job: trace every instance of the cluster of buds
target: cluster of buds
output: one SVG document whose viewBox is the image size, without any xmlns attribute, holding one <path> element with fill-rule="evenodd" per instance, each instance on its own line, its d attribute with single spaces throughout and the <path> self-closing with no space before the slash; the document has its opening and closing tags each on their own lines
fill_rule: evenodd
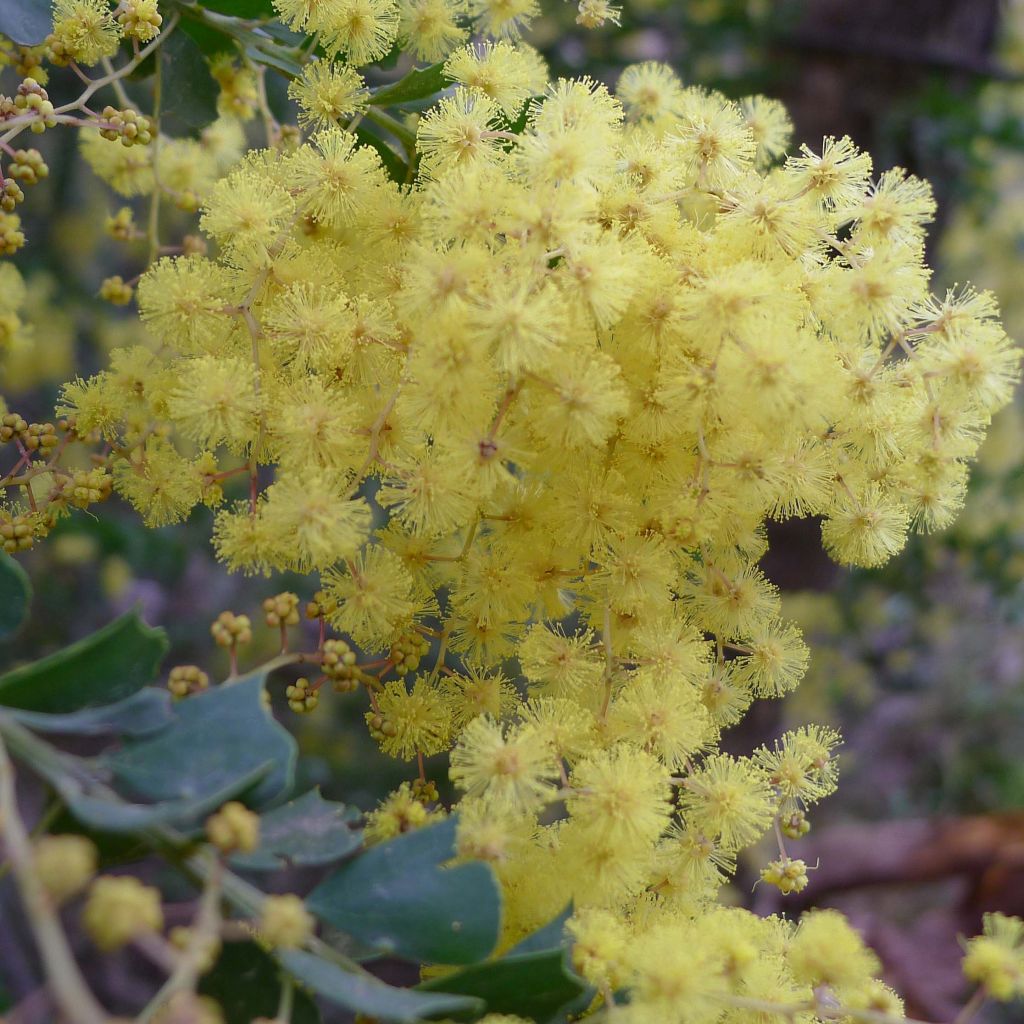
<svg viewBox="0 0 1024 1024">
<path fill-rule="evenodd" d="M 395 672 L 401 677 L 416 670 L 419 666 L 421 659 L 429 651 L 430 643 L 422 634 L 410 631 L 401 635 L 393 644 L 389 652 L 389 659 L 394 665 Z"/>
<path fill-rule="evenodd" d="M 116 240 L 124 242 L 133 240 L 140 235 L 135 226 L 133 211 L 129 206 L 123 206 L 117 213 L 107 217 L 105 223 L 105 233 Z"/>
<path fill-rule="evenodd" d="M 49 33 L 43 42 L 45 62 L 57 67 L 66 67 L 73 61 L 63 40 L 54 33 Z"/>
<path fill-rule="evenodd" d="M 20 85 L 13 100 L 13 104 L 18 113 L 22 114 L 30 112 L 35 113 L 37 118 L 30 126 L 32 132 L 38 134 L 57 125 L 55 108 L 50 100 L 46 91 L 34 78 L 25 78 Z"/>
<path fill-rule="evenodd" d="M 131 302 L 134 295 L 134 290 L 131 285 L 125 282 L 121 275 L 113 275 L 103 280 L 98 293 L 100 298 L 117 306 L 126 306 Z"/>
<path fill-rule="evenodd" d="M 180 665 L 172 668 L 169 674 L 167 687 L 175 698 L 180 699 L 207 689 L 209 685 L 209 678 L 206 672 L 195 665 Z"/>
<path fill-rule="evenodd" d="M 252 639 L 251 621 L 247 615 L 236 615 L 230 611 L 223 611 L 211 625 L 211 634 L 218 645 L 227 648 L 232 648 L 249 643 Z"/>
<path fill-rule="evenodd" d="M 69 479 L 70 483 L 70 494 L 68 498 L 69 502 L 77 508 L 84 509 L 93 504 L 106 501 L 111 496 L 113 485 L 113 480 L 109 472 L 104 467 L 96 467 L 90 470 L 74 472 Z"/>
<path fill-rule="evenodd" d="M 799 893 L 805 889 L 809 881 L 805 861 L 798 859 L 786 859 L 770 862 L 760 873 L 761 880 L 776 887 L 785 895 L 795 892 Z"/>
<path fill-rule="evenodd" d="M 116 13 L 116 19 L 126 35 L 142 43 L 149 42 L 158 35 L 163 19 L 157 8 L 157 0 L 121 0 Z"/>
<path fill-rule="evenodd" d="M 289 707 L 292 711 L 299 714 L 312 712 L 319 705 L 319 696 L 313 685 L 307 677 L 300 677 L 287 687 L 285 693 Z"/>
<path fill-rule="evenodd" d="M 21 228 L 20 218 L 15 214 L 0 209 L 0 254 L 7 255 L 13 255 L 25 244 L 25 236 Z"/>
<path fill-rule="evenodd" d="M 332 639 L 325 641 L 322 652 L 321 669 L 324 675 L 331 680 L 333 689 L 339 693 L 353 692 L 362 684 L 369 685 L 372 678 L 356 665 L 357 655 L 344 640 Z"/>
<path fill-rule="evenodd" d="M 210 72 L 219 85 L 218 110 L 223 114 L 236 117 L 242 120 L 249 120 L 254 116 L 258 108 L 258 90 L 255 76 L 246 68 L 239 66 L 228 54 L 220 54 L 211 61 Z"/>
<path fill-rule="evenodd" d="M 8 170 L 9 177 L 13 178 L 27 185 L 34 185 L 49 175 L 49 169 L 40 152 L 33 148 L 26 150 L 18 150 L 13 153 Z"/>
<path fill-rule="evenodd" d="M 397 735 L 397 728 L 393 722 L 389 720 L 378 711 L 368 711 L 365 716 L 370 736 L 374 741 L 381 743 Z"/>
<path fill-rule="evenodd" d="M 426 807 L 435 804 L 439 801 L 439 795 L 436 783 L 432 780 L 418 778 L 412 781 L 411 790 L 414 799 Z"/>
<path fill-rule="evenodd" d="M 299 621 L 299 596 L 290 592 L 283 592 L 272 597 L 265 599 L 262 603 L 266 624 L 270 627 L 284 627 L 297 625 Z"/>
<path fill-rule="evenodd" d="M 312 600 L 306 604 L 305 614 L 307 618 L 313 620 L 320 618 L 325 618 L 332 614 L 337 608 L 337 602 L 322 591 L 317 591 L 313 596 Z"/>
<path fill-rule="evenodd" d="M 138 144 L 145 145 L 152 141 L 151 124 L 150 120 L 131 108 L 120 110 L 108 105 L 103 110 L 101 114 L 102 123 L 100 129 L 100 136 L 110 141 L 119 141 L 126 147 Z"/>
<path fill-rule="evenodd" d="M 2 178 L 2 194 L 0 194 L 0 208 L 9 213 L 13 211 L 18 204 L 24 201 L 24 193 L 16 181 L 10 177 Z"/>
<path fill-rule="evenodd" d="M 811 828 L 811 824 L 803 811 L 797 810 L 780 821 L 781 830 L 787 838 L 799 839 L 808 834 Z"/>
<path fill-rule="evenodd" d="M 15 51 L 13 57 L 15 72 L 24 79 L 32 79 L 41 85 L 45 85 L 49 77 L 44 65 L 46 53 L 45 46 L 18 46 Z"/>
<path fill-rule="evenodd" d="M 205 829 L 208 840 L 222 853 L 251 852 L 259 845 L 260 829 L 259 817 L 238 801 L 230 801 L 222 806 L 219 811 L 207 819 Z"/>
<path fill-rule="evenodd" d="M 28 452 L 45 452 L 57 446 L 59 440 L 55 426 L 51 423 L 29 423 L 18 414 L 12 412 L 4 415 L 0 420 L 0 444 L 15 441 Z"/>
<path fill-rule="evenodd" d="M 37 515 L 31 514 L 12 514 L 0 509 L 0 545 L 7 554 L 11 554 L 30 549 L 36 540 L 45 530 Z"/>
</svg>

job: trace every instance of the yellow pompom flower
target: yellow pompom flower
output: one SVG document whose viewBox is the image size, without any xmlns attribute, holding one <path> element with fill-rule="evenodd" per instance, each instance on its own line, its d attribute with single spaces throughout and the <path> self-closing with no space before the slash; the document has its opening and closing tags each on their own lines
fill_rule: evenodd
<svg viewBox="0 0 1024 1024">
<path fill-rule="evenodd" d="M 682 791 L 680 805 L 687 824 L 721 843 L 727 850 L 737 850 L 754 842 L 770 826 L 775 810 L 775 803 L 766 777 L 759 768 L 749 761 L 722 754 L 710 756 L 696 771 L 686 777 Z"/>
<path fill-rule="evenodd" d="M 446 76 L 469 89 L 478 90 L 490 98 L 506 118 L 513 118 L 518 115 L 527 99 L 543 89 L 545 82 L 537 80 L 536 65 L 527 51 L 516 47 L 504 40 L 492 43 L 472 44 L 459 49 L 449 57 L 444 66 Z"/>
<path fill-rule="evenodd" d="M 385 754 L 401 760 L 412 760 L 419 754 L 430 756 L 448 748 L 452 725 L 451 705 L 446 694 L 423 678 L 418 678 L 409 689 L 403 680 L 395 680 L 386 684 L 377 698 L 377 708 L 366 712 L 366 721 Z"/>
<path fill-rule="evenodd" d="M 289 84 L 288 94 L 300 107 L 299 121 L 305 128 L 326 128 L 354 115 L 365 108 L 368 95 L 362 76 L 352 68 L 342 63 L 325 61 L 314 61 L 306 66 L 301 76 Z"/>
<path fill-rule="evenodd" d="M 990 997 L 1003 1002 L 1024 997 L 1024 920 L 997 913 L 984 915 L 983 934 L 967 940 L 963 966 L 965 977 L 982 986 Z"/>
<path fill-rule="evenodd" d="M 668 769 L 657 757 L 622 743 L 609 751 L 592 754 L 575 764 L 570 778 L 571 792 L 565 801 L 571 820 L 579 828 L 593 835 L 596 841 L 635 846 L 651 846 L 668 825 L 671 806 L 669 800 L 670 790 Z"/>
<path fill-rule="evenodd" d="M 841 914 L 833 910 L 812 910 L 805 913 L 786 951 L 786 959 L 795 979 L 814 986 L 853 987 L 861 986 L 870 981 L 879 968 L 877 957 L 865 946 L 862 939 Z"/>
<path fill-rule="evenodd" d="M 224 443 L 235 450 L 241 450 L 252 438 L 260 409 L 260 398 L 256 388 L 252 365 L 240 358 L 230 357 L 201 356 L 191 360 L 181 368 L 179 385 L 168 396 L 169 410 L 185 434 L 207 449 Z"/>
<path fill-rule="evenodd" d="M 291 565 L 303 572 L 328 568 L 339 560 L 354 556 L 368 537 L 372 520 L 372 511 L 363 498 L 350 498 L 344 480 L 327 471 L 310 468 L 301 473 L 280 475 L 267 491 L 262 516 L 267 529 L 281 536 L 284 543 L 292 548 Z"/>
<path fill-rule="evenodd" d="M 478 798 L 494 805 L 498 811 L 530 812 L 554 796 L 553 780 L 558 777 L 554 752 L 543 735 L 529 726 L 504 727 L 486 715 L 474 719 L 462 733 L 452 753 L 450 773 L 452 781 L 471 798 Z"/>
<path fill-rule="evenodd" d="M 381 650 L 403 624 L 410 619 L 415 609 L 412 597 L 412 579 L 398 556 L 379 546 L 372 546 L 349 561 L 345 569 L 332 569 L 322 576 L 323 587 L 336 606 L 330 617 L 331 623 L 340 631 L 349 635 L 359 644 L 373 650 Z"/>
<path fill-rule="evenodd" d="M 53 21 L 53 35 L 55 51 L 62 60 L 72 60 L 88 66 L 96 64 L 105 57 L 111 57 L 116 53 L 120 37 L 120 28 L 106 0 L 54 0 Z"/>
<path fill-rule="evenodd" d="M 465 7 L 462 0 L 399 0 L 399 36 L 404 48 L 410 51 L 420 60 L 434 62 L 443 58 L 455 47 L 466 38 L 467 30 L 459 21 Z"/>
</svg>

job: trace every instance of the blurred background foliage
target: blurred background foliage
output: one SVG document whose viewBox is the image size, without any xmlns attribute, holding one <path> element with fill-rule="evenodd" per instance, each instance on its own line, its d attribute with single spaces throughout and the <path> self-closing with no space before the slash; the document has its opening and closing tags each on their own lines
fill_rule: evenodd
<svg viewBox="0 0 1024 1024">
<path fill-rule="evenodd" d="M 833 834 L 854 845 L 854 876 L 812 882 L 807 898 L 844 907 L 878 945 L 895 983 L 925 1015 L 942 1019 L 956 995 L 955 932 L 975 933 L 983 908 L 1024 913 L 1024 542 L 1024 413 L 1019 403 L 1000 417 L 982 454 L 964 514 L 953 530 L 916 541 L 888 569 L 850 573 L 838 570 L 820 555 L 816 523 L 800 523 L 775 531 L 767 572 L 784 587 L 786 609 L 805 630 L 812 652 L 811 672 L 794 696 L 750 715 L 731 744 L 743 751 L 790 726 L 815 721 L 840 725 L 847 739 L 840 794 L 813 823 L 823 851 Z M 941 210 L 930 241 L 937 290 L 967 279 L 998 294 L 1011 336 L 1024 339 L 1024 1 L 975 0 L 631 0 L 618 27 L 588 33 L 574 24 L 575 5 L 553 6 L 531 36 L 558 74 L 591 73 L 612 83 L 627 63 L 659 59 L 675 66 L 685 81 L 718 88 L 733 97 L 759 92 L 784 99 L 795 122 L 795 144 L 819 145 L 823 134 L 848 135 L 874 155 L 877 171 L 898 164 L 933 181 Z M 310 598 L 308 580 L 229 578 L 212 560 L 206 510 L 182 526 L 150 531 L 127 509 L 110 506 L 97 519 L 75 515 L 23 561 L 36 583 L 36 616 L 14 645 L 0 646 L 0 664 L 55 649 L 135 604 L 172 636 L 174 663 L 195 662 L 222 674 L 228 666 L 209 639 L 208 624 L 225 607 L 260 618 L 259 601 L 286 588 Z M 62 381 L 101 368 L 108 348 L 128 343 L 139 329 L 131 311 L 114 311 L 95 296 L 101 280 L 112 273 L 135 276 L 144 255 L 118 246 L 103 233 L 103 217 L 125 204 L 96 179 L 78 153 L 74 132 L 52 132 L 42 140 L 53 173 L 27 209 L 29 244 L 17 259 L 29 285 L 24 318 L 34 326 L 31 337 L 0 356 L 0 380 L 12 407 L 30 419 L 48 419 Z M 365 808 L 409 774 L 408 767 L 383 760 L 366 734 L 359 702 L 337 698 L 297 723 L 308 783 Z M 272 655 L 277 631 L 265 629 L 247 653 L 253 662 Z M 950 856 L 936 866 L 920 851 L 944 842 Z M 258 124 L 249 122 L 250 142 L 257 145 Z M 178 236 L 194 222 L 183 212 Z M 741 883 L 735 899 L 750 901 Z M 937 816 L 948 825 L 920 824 Z"/>
</svg>

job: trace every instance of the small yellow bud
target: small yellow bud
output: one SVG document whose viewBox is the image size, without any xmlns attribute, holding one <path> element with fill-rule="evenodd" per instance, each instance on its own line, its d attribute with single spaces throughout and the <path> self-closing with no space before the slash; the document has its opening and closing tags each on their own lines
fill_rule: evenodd
<svg viewBox="0 0 1024 1024">
<path fill-rule="evenodd" d="M 218 645 L 224 647 L 231 647 L 248 643 L 252 640 L 251 621 L 247 615 L 237 615 L 229 611 L 223 611 L 211 626 L 211 634 Z"/>
<path fill-rule="evenodd" d="M 75 835 L 49 835 L 41 838 L 34 844 L 34 865 L 38 878 L 53 900 L 59 904 L 84 889 L 95 874 L 97 865 L 97 851 L 95 845 L 86 837 Z"/>
<path fill-rule="evenodd" d="M 194 665 L 182 665 L 171 668 L 167 684 L 168 688 L 175 697 L 180 699 L 208 688 L 209 684 L 209 678 L 206 672 Z"/>
<path fill-rule="evenodd" d="M 307 713 L 313 711 L 318 706 L 319 700 L 318 692 L 308 678 L 301 677 L 286 688 L 286 695 L 290 709 L 296 713 Z"/>
<path fill-rule="evenodd" d="M 206 832 L 208 840 L 223 853 L 228 854 L 236 851 L 249 852 L 258 847 L 260 823 L 258 816 L 237 801 L 231 801 L 223 806 L 218 812 L 207 819 Z"/>
<path fill-rule="evenodd" d="M 134 289 L 119 275 L 113 275 L 103 280 L 98 295 L 105 301 L 117 306 L 124 306 L 130 303 L 134 295 Z"/>
<path fill-rule="evenodd" d="M 163 926 L 163 913 L 158 890 L 144 885 L 132 876 L 109 876 L 102 876 L 94 881 L 82 916 L 83 926 L 98 947 L 106 952 L 119 948 L 137 936 L 160 931 Z"/>
<path fill-rule="evenodd" d="M 300 897 L 291 894 L 266 897 L 259 924 L 259 930 L 262 937 L 270 946 L 284 948 L 292 948 L 300 946 L 313 934 L 314 920 L 306 910 Z"/>
<path fill-rule="evenodd" d="M 288 626 L 296 625 L 299 621 L 299 596 L 290 592 L 285 592 L 265 599 L 262 603 L 266 624 L 271 627 Z"/>
<path fill-rule="evenodd" d="M 760 873 L 761 880 L 776 887 L 785 895 L 805 889 L 809 881 L 805 861 L 796 859 L 772 861 Z"/>
</svg>

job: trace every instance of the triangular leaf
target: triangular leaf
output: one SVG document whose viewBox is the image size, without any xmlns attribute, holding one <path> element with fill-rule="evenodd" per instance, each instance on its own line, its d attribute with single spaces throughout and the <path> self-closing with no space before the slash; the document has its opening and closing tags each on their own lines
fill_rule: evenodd
<svg viewBox="0 0 1024 1024">
<path fill-rule="evenodd" d="M 253 19 L 274 18 L 276 14 L 272 0 L 204 0 L 203 5 L 206 9 L 231 16 Z"/>
<path fill-rule="evenodd" d="M 0 640 L 12 635 L 20 628 L 27 615 L 32 593 L 29 579 L 23 568 L 5 552 L 0 551 Z"/>
<path fill-rule="evenodd" d="M 226 1024 L 249 1024 L 259 1018 L 270 1020 L 276 1017 L 281 993 L 280 968 L 271 955 L 252 942 L 225 943 L 214 967 L 201 978 L 199 992 L 216 1000 L 223 1012 Z M 318 1024 L 321 1015 L 312 1000 L 302 989 L 296 989 L 290 1017 L 291 1024 Z"/>
<path fill-rule="evenodd" d="M 350 972 L 311 953 L 294 950 L 278 953 L 278 959 L 296 978 L 325 999 L 356 1013 L 365 1015 L 379 1021 L 397 1024 L 412 1024 L 426 1017 L 460 1013 L 478 1015 L 482 1005 L 478 1000 L 463 996 L 431 993 L 393 987 L 366 973 Z"/>
<path fill-rule="evenodd" d="M 567 944 L 567 937 L 565 933 L 565 927 L 574 910 L 571 901 L 562 912 L 546 925 L 527 936 L 509 950 L 505 955 L 514 956 L 544 952 L 563 947 Z"/>
<path fill-rule="evenodd" d="M 538 1021 L 547 1021 L 570 1004 L 574 1004 L 586 990 L 586 984 L 566 966 L 567 951 L 559 947 L 551 950 L 502 957 L 496 960 L 467 967 L 455 974 L 450 974 L 421 985 L 418 990 L 460 994 L 476 997 L 484 1002 L 488 1013 L 510 1014 Z"/>
<path fill-rule="evenodd" d="M 414 69 L 398 81 L 378 88 L 371 93 L 370 103 L 376 106 L 388 106 L 416 101 L 430 97 L 442 91 L 453 83 L 444 73 L 444 61 L 421 69 Z"/>
<path fill-rule="evenodd" d="M 56 788 L 77 819 L 89 827 L 112 833 L 133 833 L 164 824 L 185 829 L 192 827 L 227 801 L 243 794 L 270 774 L 274 767 L 272 762 L 267 761 L 234 778 L 220 789 L 211 789 L 199 797 L 163 801 L 151 804 L 131 803 L 107 792 L 93 796 L 69 777 L 51 778 Z"/>
<path fill-rule="evenodd" d="M 162 45 L 159 52 L 162 80 L 161 127 L 171 134 L 188 134 L 189 130 L 198 131 L 216 120 L 219 89 L 210 72 L 210 68 L 199 45 L 187 32 L 173 32 Z"/>
<path fill-rule="evenodd" d="M 9 711 L 11 717 L 37 732 L 73 735 L 101 735 L 114 733 L 131 736 L 145 735 L 158 731 L 171 723 L 174 717 L 171 707 L 171 696 L 168 690 L 146 687 L 136 693 L 113 704 L 62 714 L 53 714 L 13 709 Z"/>
<path fill-rule="evenodd" d="M 325 921 L 380 952 L 418 961 L 449 964 L 470 964 L 490 955 L 498 939 L 500 920 L 500 894 L 494 875 L 488 866 L 475 862 L 443 867 L 454 855 L 456 821 L 451 817 L 444 822 L 406 834 L 376 846 L 338 868 L 307 897 L 307 907 Z"/>
<path fill-rule="evenodd" d="M 135 796 L 148 801 L 197 800 L 214 791 L 222 790 L 269 760 L 274 764 L 271 771 L 247 797 L 256 806 L 266 805 L 283 796 L 292 784 L 296 754 L 296 742 L 263 705 L 264 674 L 256 673 L 229 685 L 223 685 L 190 697 L 175 705 L 175 721 L 165 730 L 148 739 L 126 743 L 123 748 L 105 755 L 102 764 L 110 770 L 117 784 Z"/>
<path fill-rule="evenodd" d="M 248 870 L 275 870 L 288 866 L 311 866 L 328 864 L 343 858 L 361 845 L 361 833 L 349 825 L 351 817 L 345 805 L 324 800 L 318 789 L 314 789 L 260 817 L 260 846 L 251 853 L 235 855 L 232 859 L 232 867 Z"/>
<path fill-rule="evenodd" d="M 0 0 L 0 33 L 20 45 L 35 45 L 41 43 L 52 30 L 52 20 L 49 0 Z"/>
<path fill-rule="evenodd" d="M 20 667 L 0 676 L 0 705 L 49 713 L 68 713 L 86 708 L 110 704 L 130 696 L 152 681 L 168 646 L 165 632 L 148 626 L 132 611 L 98 631 L 50 656 Z"/>
</svg>

